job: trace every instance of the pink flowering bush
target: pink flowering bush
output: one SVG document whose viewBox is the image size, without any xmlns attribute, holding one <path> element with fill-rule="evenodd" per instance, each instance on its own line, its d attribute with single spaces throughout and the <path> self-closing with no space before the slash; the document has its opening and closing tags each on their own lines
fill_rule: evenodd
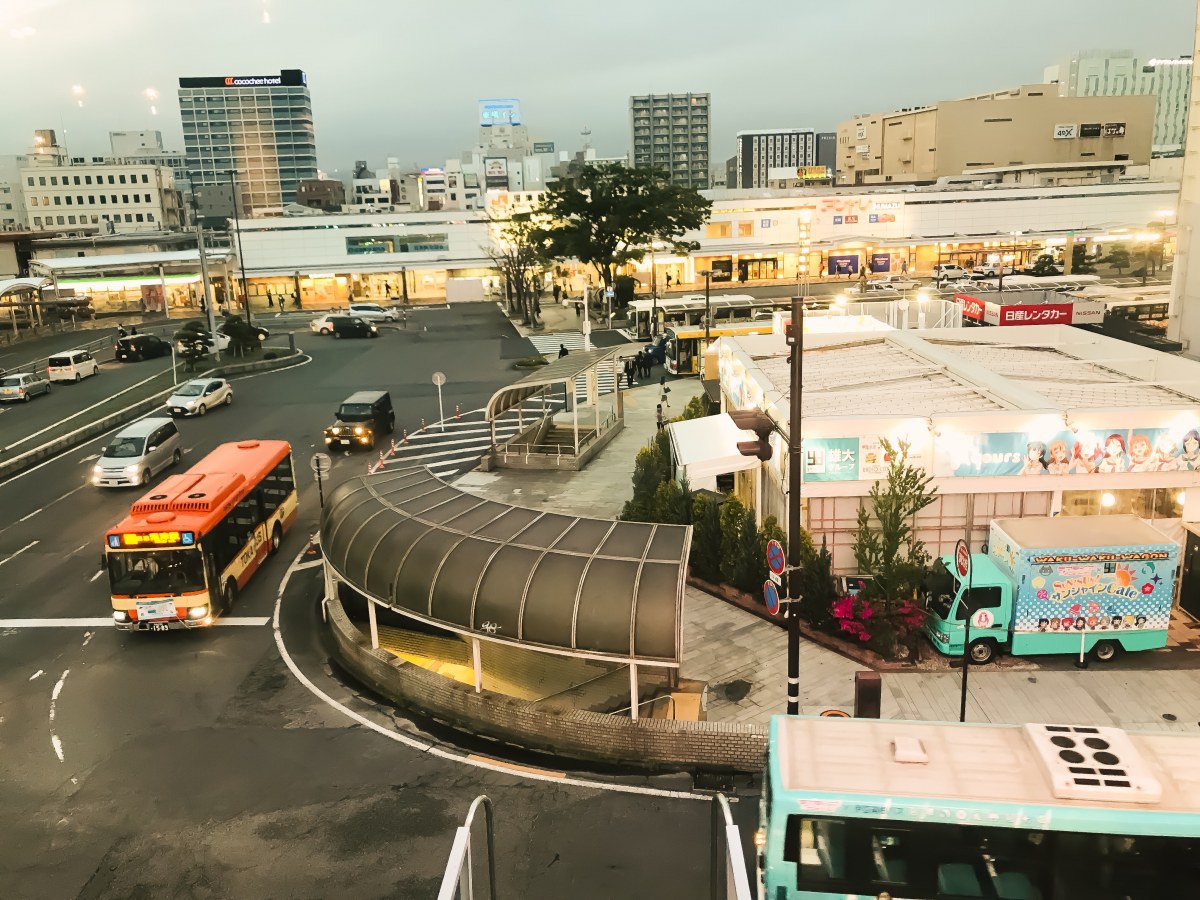
<svg viewBox="0 0 1200 900">
<path fill-rule="evenodd" d="M 865 643 L 871 640 L 871 633 L 869 625 L 875 614 L 874 608 L 869 601 L 863 601 L 853 597 L 847 596 L 837 599 L 832 606 L 831 611 L 841 631 L 858 638 L 858 640 Z"/>
</svg>

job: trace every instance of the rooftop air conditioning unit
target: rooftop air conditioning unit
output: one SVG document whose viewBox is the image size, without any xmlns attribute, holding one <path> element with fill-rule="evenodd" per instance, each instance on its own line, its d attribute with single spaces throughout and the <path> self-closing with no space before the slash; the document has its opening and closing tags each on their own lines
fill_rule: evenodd
<svg viewBox="0 0 1200 900">
<path fill-rule="evenodd" d="M 1162 786 L 1123 729 L 1106 727 L 1036 724 L 1026 724 L 1023 728 L 1040 757 L 1054 796 L 1060 799 L 1144 803 L 1156 803 L 1162 799 Z"/>
</svg>

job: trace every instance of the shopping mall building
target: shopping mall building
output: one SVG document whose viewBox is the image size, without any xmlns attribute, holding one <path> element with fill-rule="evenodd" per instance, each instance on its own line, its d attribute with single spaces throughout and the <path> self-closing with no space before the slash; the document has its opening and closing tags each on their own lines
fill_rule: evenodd
<svg viewBox="0 0 1200 900">
<path fill-rule="evenodd" d="M 711 271 L 714 284 L 794 282 L 802 261 L 809 275 L 851 279 L 860 272 L 928 274 L 937 263 L 980 264 L 1002 258 L 1019 265 L 1074 240 L 1094 252 L 1114 243 L 1158 245 L 1160 254 L 1170 255 L 1178 184 L 1170 181 L 1035 187 L 1003 184 L 881 189 L 807 188 L 784 190 L 721 190 L 706 192 L 713 202 L 710 219 L 702 229 L 684 236 L 699 247 L 689 257 L 660 253 L 628 268 L 647 288 L 653 280 L 659 289 L 703 285 L 702 271 Z M 499 288 L 498 272 L 488 254 L 496 235 L 488 216 L 500 218 L 536 202 L 537 195 L 495 191 L 487 211 L 448 211 L 242 219 L 232 251 L 240 247 L 249 294 L 256 308 L 272 297 L 299 295 L 307 308 L 324 308 L 346 302 L 348 296 L 439 302 Z M 92 295 L 98 310 L 135 308 L 142 302 L 143 285 L 162 287 L 163 276 L 152 259 L 139 271 L 124 271 L 98 257 L 76 276 L 59 272 L 59 286 Z M 181 297 L 197 296 L 200 273 L 173 259 L 169 272 Z M 596 273 L 567 264 L 572 292 L 581 292 Z M 96 256 L 95 252 L 49 247 L 35 252 L 38 257 Z"/>
</svg>

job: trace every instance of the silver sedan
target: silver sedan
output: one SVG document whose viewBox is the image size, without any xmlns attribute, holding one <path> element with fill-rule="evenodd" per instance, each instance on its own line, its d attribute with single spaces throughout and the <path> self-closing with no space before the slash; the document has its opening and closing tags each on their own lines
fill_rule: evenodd
<svg viewBox="0 0 1200 900">
<path fill-rule="evenodd" d="M 165 405 L 172 416 L 189 416 L 193 415 L 204 416 L 209 409 L 222 404 L 229 405 L 233 400 L 233 391 L 229 382 L 221 378 L 204 378 L 193 380 L 180 385 L 172 396 L 168 398 Z"/>
</svg>

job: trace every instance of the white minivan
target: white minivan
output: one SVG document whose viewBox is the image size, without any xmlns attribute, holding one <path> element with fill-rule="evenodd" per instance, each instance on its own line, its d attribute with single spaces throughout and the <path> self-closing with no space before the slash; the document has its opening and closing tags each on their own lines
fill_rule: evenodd
<svg viewBox="0 0 1200 900">
<path fill-rule="evenodd" d="M 47 374 L 50 382 L 78 382 L 87 377 L 99 374 L 100 366 L 89 351 L 76 349 L 56 354 L 49 357 L 47 363 Z"/>
<path fill-rule="evenodd" d="M 93 470 L 92 483 L 97 486 L 110 487 L 148 485 L 153 477 L 165 469 L 180 462 L 182 458 L 181 438 L 174 421 L 168 418 L 155 417 L 139 420 L 117 433 L 103 450 Z"/>
</svg>

